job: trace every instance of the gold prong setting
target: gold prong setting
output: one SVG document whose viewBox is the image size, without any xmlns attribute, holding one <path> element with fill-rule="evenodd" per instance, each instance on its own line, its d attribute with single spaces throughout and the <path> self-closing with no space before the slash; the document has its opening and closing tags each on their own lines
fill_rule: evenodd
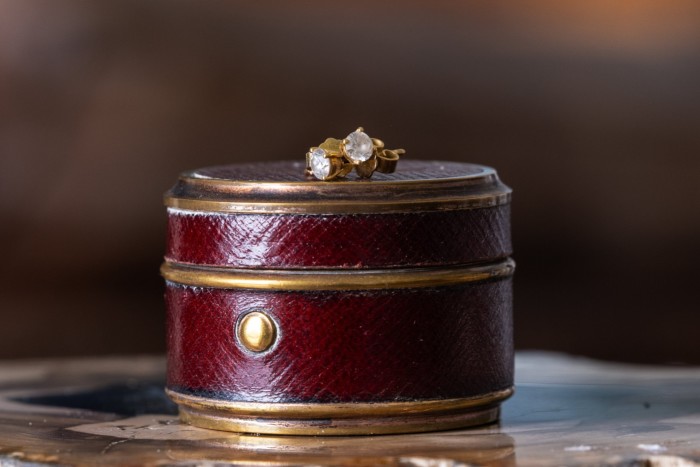
<svg viewBox="0 0 700 467">
<path fill-rule="evenodd" d="M 346 158 L 355 165 L 359 165 L 368 161 L 373 156 L 375 148 L 373 141 L 364 131 L 362 127 L 359 127 L 358 129 L 348 135 L 343 141 L 341 147 Z"/>
<path fill-rule="evenodd" d="M 332 164 L 328 157 L 328 155 L 324 149 L 317 147 L 311 148 L 307 156 L 308 165 L 313 175 L 320 180 L 325 180 L 330 177 L 332 169 Z"/>
<path fill-rule="evenodd" d="M 382 140 L 370 137 L 361 126 L 344 139 L 327 138 L 319 147 L 311 147 L 306 156 L 306 174 L 320 180 L 327 181 L 346 177 L 354 168 L 359 178 L 370 178 L 375 171 L 383 173 L 391 173 L 395 171 L 400 155 L 405 154 L 405 150 L 401 149 L 390 150 L 385 148 Z"/>
</svg>

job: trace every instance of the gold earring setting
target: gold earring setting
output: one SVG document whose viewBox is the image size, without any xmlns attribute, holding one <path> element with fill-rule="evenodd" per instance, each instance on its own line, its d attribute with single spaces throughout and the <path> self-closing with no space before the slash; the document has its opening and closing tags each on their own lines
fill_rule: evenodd
<svg viewBox="0 0 700 467">
<path fill-rule="evenodd" d="M 391 173 L 395 171 L 400 155 L 405 154 L 405 149 L 385 149 L 383 140 L 369 137 L 360 126 L 356 131 L 352 132 L 343 140 L 328 137 L 320 146 L 310 148 L 306 155 L 306 174 L 321 180 L 328 181 L 345 177 L 355 169 L 360 178 L 370 178 L 375 171 L 383 173 Z"/>
</svg>

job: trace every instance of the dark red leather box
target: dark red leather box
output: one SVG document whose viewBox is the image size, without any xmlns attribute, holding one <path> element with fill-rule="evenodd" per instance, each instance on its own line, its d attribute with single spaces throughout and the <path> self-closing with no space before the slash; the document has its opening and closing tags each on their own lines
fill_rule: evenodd
<svg viewBox="0 0 700 467">
<path fill-rule="evenodd" d="M 182 420 L 207 428 L 258 433 L 343 435 L 418 432 L 469 426 L 497 421 L 500 402 L 512 393 L 513 365 L 510 218 L 510 189 L 500 182 L 494 169 L 470 164 L 433 161 L 402 161 L 396 173 L 328 182 L 307 179 L 302 161 L 210 167 L 183 174 L 167 196 L 168 218 L 167 252 L 162 272 L 167 284 L 168 395 L 179 405 Z"/>
</svg>

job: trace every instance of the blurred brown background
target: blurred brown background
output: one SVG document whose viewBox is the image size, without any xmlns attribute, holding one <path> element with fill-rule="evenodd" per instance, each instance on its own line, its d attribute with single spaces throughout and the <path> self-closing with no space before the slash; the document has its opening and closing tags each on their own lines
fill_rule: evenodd
<svg viewBox="0 0 700 467">
<path fill-rule="evenodd" d="M 408 149 L 408 157 L 472 161 L 494 166 L 515 190 L 513 223 L 516 252 L 516 340 L 519 348 L 553 349 L 605 358 L 640 361 L 700 363 L 700 324 L 697 262 L 700 258 L 700 2 L 688 0 L 644 1 L 482 1 L 323 2 L 318 0 L 275 2 L 140 0 L 103 1 L 1 0 L 0 5 L 0 244 L 4 247 L 0 277 L 0 358 L 164 351 L 162 286 L 158 271 L 163 248 L 165 213 L 160 197 L 182 170 L 227 162 L 301 158 L 308 147 L 328 135 L 343 135 L 358 126 Z"/>
</svg>

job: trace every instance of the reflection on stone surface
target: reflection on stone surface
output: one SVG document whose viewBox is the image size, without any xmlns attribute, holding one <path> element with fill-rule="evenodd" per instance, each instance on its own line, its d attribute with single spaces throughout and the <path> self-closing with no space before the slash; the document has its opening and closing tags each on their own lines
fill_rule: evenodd
<svg viewBox="0 0 700 467">
<path fill-rule="evenodd" d="M 157 386 L 163 375 L 163 360 L 158 358 L 122 359 L 68 360 L 26 363 L 22 372 L 13 364 L 0 365 L 0 372 L 8 376 L 0 384 L 0 457 L 31 462 L 172 465 L 208 462 L 227 463 L 272 463 L 276 465 L 326 464 L 453 465 L 693 465 L 700 455 L 700 396 L 700 370 L 692 368 L 639 367 L 603 363 L 548 354 L 527 354 L 517 357 L 518 383 L 517 395 L 504 404 L 502 423 L 468 430 L 406 435 L 360 437 L 323 437 L 259 436 L 201 429 L 180 424 Z M 44 375 L 26 379 L 25 374 Z"/>
<path fill-rule="evenodd" d="M 358 459 L 365 463 L 410 458 L 448 459 L 465 463 L 488 463 L 498 461 L 499 465 L 509 465 L 514 455 L 514 439 L 492 428 L 474 431 L 454 431 L 423 434 L 364 437 L 328 437 L 262 436 L 213 431 L 179 424 L 174 417 L 160 416 L 142 416 L 107 422 L 81 425 L 69 428 L 73 432 L 138 441 L 187 441 L 190 445 L 185 449 L 170 449 L 170 457 L 184 460 L 199 456 L 204 459 L 238 459 L 246 455 L 259 461 L 274 459 L 283 454 L 286 461 L 293 463 L 316 463 L 331 459 Z"/>
</svg>

